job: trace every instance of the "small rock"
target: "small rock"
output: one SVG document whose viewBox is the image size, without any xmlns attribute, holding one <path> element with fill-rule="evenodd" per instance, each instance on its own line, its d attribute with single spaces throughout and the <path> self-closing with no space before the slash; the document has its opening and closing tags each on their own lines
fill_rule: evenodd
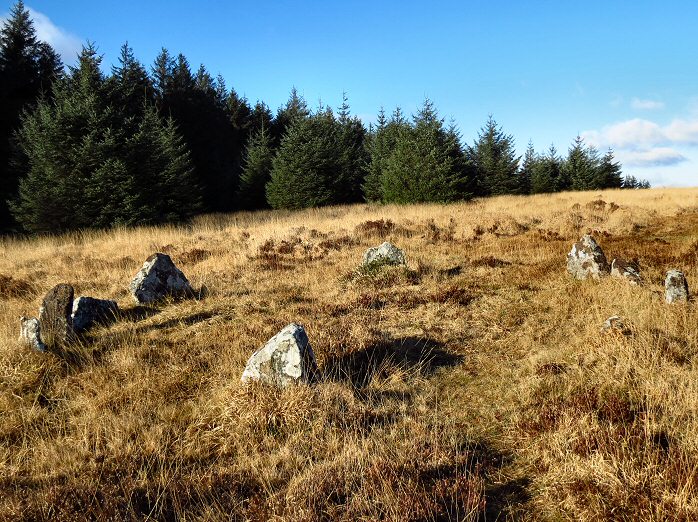
<svg viewBox="0 0 698 522">
<path fill-rule="evenodd" d="M 115 315 L 118 311 L 118 306 L 116 302 L 112 300 L 97 299 L 91 297 L 81 296 L 74 300 L 72 312 L 72 318 L 73 328 L 75 332 L 82 332 L 90 328 L 93 324 L 101 322 L 104 323 L 113 321 Z"/>
<path fill-rule="evenodd" d="M 20 317 L 20 342 L 28 345 L 37 352 L 46 352 L 46 345 L 42 342 L 40 332 L 40 323 L 38 319 L 32 318 Z"/>
<path fill-rule="evenodd" d="M 641 283 L 641 278 L 638 267 L 635 263 L 629 262 L 621 258 L 614 258 L 611 264 L 611 275 L 615 277 L 627 279 L 631 285 L 637 285 Z"/>
<path fill-rule="evenodd" d="M 567 257 L 567 271 L 577 279 L 586 279 L 589 277 L 597 279 L 609 274 L 609 265 L 602 249 L 590 235 L 584 235 L 579 242 L 575 243 Z"/>
<path fill-rule="evenodd" d="M 377 247 L 370 248 L 364 253 L 362 264 L 365 267 L 373 265 L 406 265 L 406 260 L 404 252 L 389 242 L 385 242 Z"/>
<path fill-rule="evenodd" d="M 628 336 L 632 334 L 632 332 L 630 328 L 626 326 L 623 320 L 620 316 L 615 315 L 610 317 L 605 321 L 600 329 L 600 333 L 606 333 L 617 332 L 623 335 Z"/>
<path fill-rule="evenodd" d="M 249 359 L 241 378 L 242 382 L 257 381 L 282 387 L 297 383 L 313 383 L 317 377 L 317 367 L 315 357 L 304 328 L 300 325 L 293 323 L 287 326 L 269 340 L 265 346 L 255 352 Z"/>
<path fill-rule="evenodd" d="M 68 284 L 62 283 L 57 285 L 47 293 L 43 300 L 39 315 L 40 330 L 43 339 L 50 346 L 57 343 L 65 343 L 70 341 L 73 335 L 72 320 L 72 312 L 74 293 L 73 287 Z"/>
<path fill-rule="evenodd" d="M 181 297 L 194 295 L 193 290 L 189 282 L 182 272 L 176 267 L 168 255 L 157 252 L 149 257 L 131 282 L 129 289 L 136 302 L 140 304 L 145 304 L 158 301 L 168 296 Z"/>
<path fill-rule="evenodd" d="M 675 270 L 668 270 L 665 281 L 665 298 L 667 303 L 672 303 L 682 301 L 688 301 L 689 297 L 689 288 L 685 276 L 681 271 Z"/>
</svg>

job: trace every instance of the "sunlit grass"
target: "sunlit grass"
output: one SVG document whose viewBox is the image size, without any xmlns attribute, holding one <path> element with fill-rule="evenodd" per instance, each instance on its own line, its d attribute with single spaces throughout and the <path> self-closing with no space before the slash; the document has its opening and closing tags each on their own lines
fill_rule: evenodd
<svg viewBox="0 0 698 522">
<path fill-rule="evenodd" d="M 0 255 L 0 519 L 370 520 L 581 519 L 697 519 L 698 398 L 696 304 L 665 305 L 661 287 L 665 270 L 678 267 L 698 289 L 698 188 L 492 198 L 454 205 L 350 206 L 300 211 L 203 216 L 189 226 L 75 233 L 66 236 L 2 240 Z M 77 343 L 57 353 L 35 354 L 18 345 L 19 315 L 35 316 L 43 294 L 60 281 L 74 285 L 77 295 L 116 299 L 123 311 L 115 325 L 96 328 Z M 248 356 L 288 322 L 304 323 L 325 378 L 319 385 L 281 390 L 242 385 L 239 379 Z M 128 294 L 128 284 L 146 258 L 155 251 L 168 252 L 203 297 L 138 310 Z M 590 231 L 609 257 L 637 258 L 646 284 L 635 288 L 618 279 L 578 282 L 566 276 L 565 256 L 574 240 Z M 365 273 L 356 270 L 364 250 L 387 239 L 406 251 L 408 266 Z M 633 331 L 631 336 L 598 333 L 604 319 L 620 314 Z"/>
</svg>

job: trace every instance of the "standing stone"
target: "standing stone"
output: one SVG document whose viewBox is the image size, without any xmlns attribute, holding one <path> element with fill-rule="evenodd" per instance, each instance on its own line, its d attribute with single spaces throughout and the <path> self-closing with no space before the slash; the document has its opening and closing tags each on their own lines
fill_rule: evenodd
<svg viewBox="0 0 698 522">
<path fill-rule="evenodd" d="M 672 303 L 682 301 L 688 301 L 689 297 L 689 288 L 685 276 L 681 271 L 675 270 L 668 270 L 665 281 L 665 298 L 667 303 Z"/>
<path fill-rule="evenodd" d="M 20 342 L 28 345 L 37 352 L 46 352 L 46 345 L 42 342 L 40 332 L 40 324 L 38 319 L 32 318 L 20 317 Z"/>
<path fill-rule="evenodd" d="M 621 258 L 614 258 L 611 264 L 611 274 L 613 277 L 624 278 L 632 285 L 637 285 L 641 283 L 641 277 L 636 264 L 627 261 Z"/>
<path fill-rule="evenodd" d="M 118 306 L 116 302 L 112 300 L 97 299 L 91 297 L 81 296 L 74 300 L 72 312 L 72 318 L 73 328 L 75 332 L 82 332 L 90 328 L 93 324 L 101 322 L 106 323 L 114 320 L 115 315 L 118 311 Z"/>
<path fill-rule="evenodd" d="M 72 286 L 67 284 L 62 283 L 57 285 L 47 293 L 40 308 L 39 319 L 41 335 L 47 345 L 51 346 L 58 343 L 65 343 L 71 340 L 73 335 L 72 320 L 72 310 L 73 306 L 74 290 Z"/>
<path fill-rule="evenodd" d="M 578 280 L 590 278 L 598 279 L 603 276 L 608 275 L 609 271 L 609 265 L 602 249 L 590 235 L 584 235 L 579 242 L 575 243 L 567 257 L 567 271 Z"/>
<path fill-rule="evenodd" d="M 404 252 L 389 242 L 385 242 L 377 247 L 370 248 L 364 253 L 362 265 L 366 267 L 373 265 L 406 265 L 406 260 Z"/>
<path fill-rule="evenodd" d="M 194 292 L 189 282 L 182 272 L 176 267 L 168 255 L 157 252 L 149 257 L 131 282 L 129 289 L 136 302 L 140 304 L 145 304 L 158 301 L 168 296 L 179 297 L 192 296 Z"/>
<path fill-rule="evenodd" d="M 317 377 L 317 367 L 315 357 L 304 328 L 300 325 L 293 323 L 287 326 L 269 340 L 266 345 L 254 353 L 249 359 L 241 378 L 242 382 L 257 381 L 282 387 L 297 383 L 313 383 Z"/>
</svg>

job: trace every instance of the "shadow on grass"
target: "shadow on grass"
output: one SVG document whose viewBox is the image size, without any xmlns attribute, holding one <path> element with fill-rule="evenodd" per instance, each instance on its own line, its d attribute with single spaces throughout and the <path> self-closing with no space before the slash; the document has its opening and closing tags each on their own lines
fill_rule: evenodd
<svg viewBox="0 0 698 522">
<path fill-rule="evenodd" d="M 116 321 L 136 322 L 141 321 L 156 315 L 162 312 L 162 310 L 153 306 L 139 305 L 126 309 L 120 309 L 116 315 L 115 320 Z"/>
<path fill-rule="evenodd" d="M 136 329 L 137 333 L 163 330 L 183 325 L 187 326 L 199 323 L 220 315 L 218 312 L 212 311 L 205 311 L 196 313 L 181 317 L 177 317 L 155 324 L 144 325 Z"/>
<path fill-rule="evenodd" d="M 348 381 L 357 389 L 365 388 L 374 377 L 384 375 L 392 368 L 415 371 L 426 376 L 433 374 L 438 368 L 455 366 L 462 361 L 462 357 L 448 352 L 444 349 L 442 344 L 429 338 L 411 337 L 403 337 L 390 341 L 386 341 L 375 344 L 364 349 L 330 358 L 325 363 L 322 373 L 323 379 L 338 381 Z"/>
</svg>

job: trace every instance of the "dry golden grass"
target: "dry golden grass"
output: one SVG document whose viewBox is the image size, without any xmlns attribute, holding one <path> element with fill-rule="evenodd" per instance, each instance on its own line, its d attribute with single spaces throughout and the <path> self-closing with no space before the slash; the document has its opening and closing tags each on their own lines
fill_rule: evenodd
<svg viewBox="0 0 698 522">
<path fill-rule="evenodd" d="M 662 276 L 669 267 L 685 270 L 690 284 L 698 289 L 698 188 L 506 197 L 453 205 L 339 207 L 293 213 L 271 212 L 202 217 L 190 226 L 92 232 L 28 240 L 7 239 L 0 246 L 0 520 L 506 520 L 698 520 L 698 309 L 695 302 L 667 306 L 662 299 Z M 60 281 L 75 285 L 76 294 L 117 299 L 124 312 L 114 325 L 94 329 L 85 338 L 57 353 L 37 354 L 17 344 L 19 315 L 35 315 L 43 294 Z M 281 327 L 293 320 L 305 324 L 325 379 L 316 386 L 278 390 L 239 383 L 246 359 Z M 131 305 L 127 284 L 149 254 L 166 251 L 201 291 L 201 298 L 141 308 Z M 638 258 L 646 284 L 633 288 L 616 279 L 576 282 L 565 273 L 565 256 L 573 240 L 591 230 L 609 257 Z M 410 267 L 363 275 L 355 270 L 364 250 L 386 238 L 405 249 Z M 599 335 L 600 323 L 615 313 L 624 317 L 633 335 Z"/>
</svg>

